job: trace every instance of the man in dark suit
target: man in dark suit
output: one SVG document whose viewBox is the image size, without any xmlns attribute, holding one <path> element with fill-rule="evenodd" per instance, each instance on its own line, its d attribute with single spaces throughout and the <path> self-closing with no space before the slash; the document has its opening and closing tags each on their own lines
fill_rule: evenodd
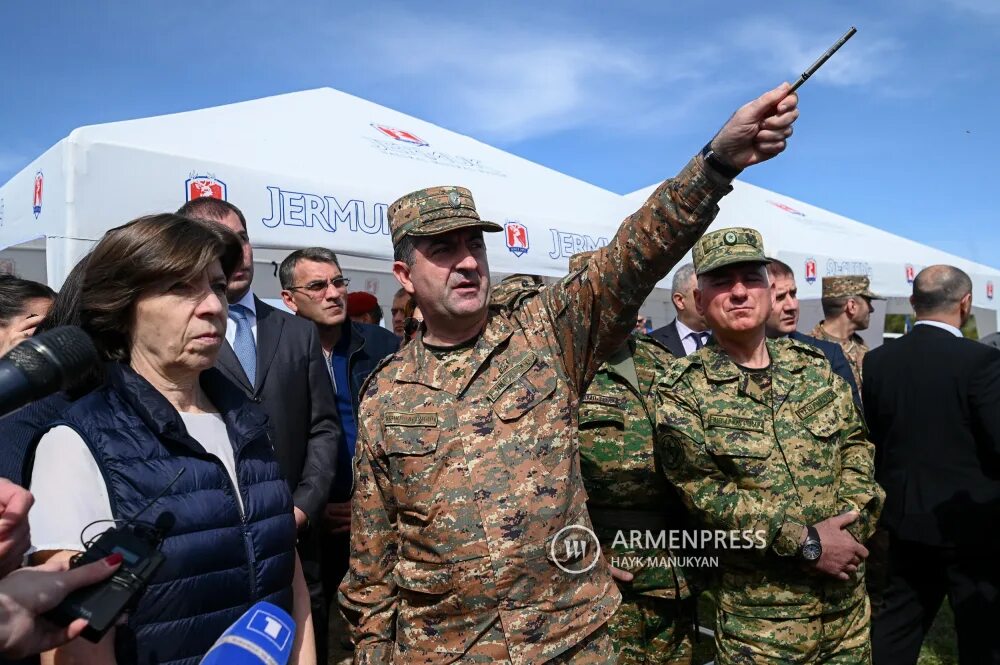
<svg viewBox="0 0 1000 665">
<path fill-rule="evenodd" d="M 322 525 L 323 579 L 328 606 L 336 596 L 337 589 L 348 568 L 350 543 L 352 467 L 358 428 L 357 418 L 362 384 L 382 359 L 398 351 L 400 339 L 386 329 L 348 319 L 348 288 L 351 280 L 344 276 L 336 254 L 327 248 L 311 247 L 292 252 L 281 263 L 278 273 L 282 288 L 282 300 L 299 317 L 315 324 L 336 397 L 343 435 L 337 467 L 336 479 L 326 506 Z"/>
<path fill-rule="evenodd" d="M 834 372 L 845 380 L 851 388 L 854 401 L 860 411 L 862 407 L 860 394 L 848 361 L 841 348 L 838 344 L 803 334 L 797 330 L 799 315 L 799 302 L 797 296 L 797 287 L 793 270 L 789 265 L 779 260 L 770 258 L 767 267 L 768 276 L 771 283 L 772 303 L 772 312 L 766 323 L 766 335 L 770 338 L 788 337 L 794 340 L 809 344 L 820 349 L 829 361 Z"/>
<path fill-rule="evenodd" d="M 910 333 L 867 353 L 863 367 L 863 394 L 866 417 L 876 449 L 876 479 L 887 492 L 881 525 L 889 531 L 889 577 L 884 609 L 873 619 L 873 664 L 916 663 L 921 644 L 946 594 L 954 611 L 960 663 L 1000 664 L 1000 384 L 1000 350 L 963 338 L 960 328 L 971 316 L 973 284 L 967 274 L 953 266 L 937 265 L 923 269 L 914 280 L 911 302 L 918 321 Z"/>
<path fill-rule="evenodd" d="M 269 306 L 254 296 L 251 287 L 253 276 L 253 251 L 248 237 L 245 218 L 236 206 L 218 199 L 202 198 L 193 200 L 178 209 L 178 214 L 200 220 L 221 223 L 239 235 L 243 248 L 243 263 L 230 277 L 227 291 L 229 314 L 226 337 L 217 362 L 218 367 L 267 413 L 275 455 L 293 495 L 295 519 L 300 532 L 299 553 L 310 594 L 319 661 L 326 663 L 327 613 L 322 591 L 318 537 L 313 533 L 306 534 L 308 526 L 321 522 L 335 473 L 341 434 L 335 398 L 316 327 L 310 322 Z"/>
<path fill-rule="evenodd" d="M 694 291 L 697 286 L 697 280 L 693 265 L 688 263 L 677 269 L 672 281 L 672 293 L 671 298 L 677 314 L 675 319 L 668 324 L 651 332 L 650 335 L 660 342 L 676 357 L 683 357 L 703 347 L 707 342 L 711 334 L 704 318 L 697 310 L 694 301 Z"/>
</svg>

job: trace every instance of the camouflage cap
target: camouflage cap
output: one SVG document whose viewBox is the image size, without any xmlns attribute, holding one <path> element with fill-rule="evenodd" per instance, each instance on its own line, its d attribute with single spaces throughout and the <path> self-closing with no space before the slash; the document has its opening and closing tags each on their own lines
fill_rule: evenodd
<svg viewBox="0 0 1000 665">
<path fill-rule="evenodd" d="M 592 256 L 596 250 L 575 253 L 569 258 L 569 269 L 570 273 L 574 273 L 586 266 Z"/>
<path fill-rule="evenodd" d="M 861 296 L 873 299 L 885 300 L 885 298 L 874 293 L 870 289 L 870 278 L 863 275 L 845 275 L 841 276 L 827 277 L 822 278 L 822 298 L 836 298 L 854 296 Z"/>
<path fill-rule="evenodd" d="M 398 199 L 387 209 L 393 245 L 397 245 L 404 236 L 431 236 L 466 227 L 478 227 L 484 231 L 497 232 L 503 229 L 501 225 L 480 219 L 470 191 L 466 188 L 455 186 L 441 186 L 417 190 Z"/>
<path fill-rule="evenodd" d="M 728 265 L 750 262 L 765 264 L 771 262 L 765 255 L 762 237 L 759 232 L 754 229 L 742 227 L 734 227 L 722 229 L 705 234 L 694 246 L 692 254 L 695 273 L 701 275 Z"/>
</svg>

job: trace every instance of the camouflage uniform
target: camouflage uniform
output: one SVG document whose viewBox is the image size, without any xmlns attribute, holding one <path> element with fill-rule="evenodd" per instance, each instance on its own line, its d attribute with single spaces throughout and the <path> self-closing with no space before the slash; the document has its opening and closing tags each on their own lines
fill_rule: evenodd
<svg viewBox="0 0 1000 665">
<path fill-rule="evenodd" d="M 829 640 L 832 622 L 846 613 L 865 623 L 863 631 L 849 621 L 842 628 L 856 637 L 853 650 L 849 642 L 841 645 L 843 660 L 826 660 L 854 665 L 868 661 L 867 609 L 858 617 L 858 603 L 866 605 L 862 566 L 850 581 L 844 582 L 814 571 L 797 557 L 802 528 L 848 510 L 860 510 L 860 518 L 847 529 L 862 543 L 872 534 L 884 494 L 873 480 L 873 446 L 867 441 L 847 383 L 834 374 L 820 349 L 784 338 L 765 341 L 771 361 L 771 387 L 766 391 L 733 363 L 716 342 L 673 363 L 659 389 L 661 401 L 657 414 L 661 435 L 657 443 L 667 477 L 679 488 L 697 520 L 712 529 L 763 531 L 768 549 L 719 550 L 721 574 L 716 582 L 718 663 L 756 662 L 751 658 L 740 660 L 738 643 L 754 641 L 766 656 L 768 646 L 790 658 L 792 653 L 819 655 L 819 634 Z M 770 645 L 766 645 L 773 621 L 799 626 Z"/>
<path fill-rule="evenodd" d="M 686 526 L 685 510 L 675 490 L 665 480 L 654 453 L 655 421 L 655 387 L 673 357 L 652 338 L 635 334 L 599 370 L 581 401 L 579 423 L 581 469 L 588 496 L 588 509 L 605 556 L 612 564 L 635 574 L 632 582 L 618 584 L 624 601 L 607 625 L 617 653 L 617 665 L 669 664 L 684 665 L 691 663 L 694 612 L 692 592 L 682 570 L 656 564 L 634 566 L 636 558 L 664 562 L 672 555 L 668 549 L 634 549 L 615 537 L 636 530 L 657 533 Z"/>
<path fill-rule="evenodd" d="M 564 573 L 553 561 L 561 552 L 558 531 L 570 525 L 590 526 L 577 452 L 578 394 L 633 327 L 642 299 L 693 243 L 717 213 L 717 201 L 732 188 L 696 158 L 675 178 L 667 181 L 622 225 L 612 242 L 593 257 L 590 267 L 546 288 L 512 312 L 490 307 L 484 330 L 469 346 L 442 351 L 425 345 L 422 335 L 388 359 L 368 380 L 362 392 L 353 497 L 351 566 L 339 599 L 356 638 L 355 663 L 543 662 L 557 657 L 577 663 L 604 663 L 613 658 L 604 625 L 621 601 L 604 559 L 578 575 Z M 407 196 L 389 208 L 394 244 L 406 233 L 429 235 L 422 226 L 433 219 L 451 229 L 447 208 L 449 200 L 455 215 L 477 215 L 467 189 L 437 188 Z"/>
<path fill-rule="evenodd" d="M 667 478 L 677 487 L 700 527 L 728 532 L 751 532 L 755 548 L 718 548 L 720 571 L 715 581 L 717 662 L 721 665 L 769 662 L 834 663 L 856 665 L 870 662 L 869 617 L 863 566 L 846 582 L 816 571 L 798 555 L 803 528 L 852 509 L 860 512 L 858 520 L 846 528 L 861 543 L 873 533 L 885 494 L 873 479 L 873 452 L 845 381 L 834 373 L 821 350 L 783 337 L 765 340 L 770 367 L 753 371 L 738 367 L 714 339 L 705 348 L 672 363 L 658 387 L 658 449 Z M 763 245 L 756 231 L 736 228 L 707 235 L 694 250 L 694 262 L 699 276 L 729 263 L 763 261 Z"/>
<path fill-rule="evenodd" d="M 543 287 L 540 278 L 532 275 L 520 274 L 513 274 L 504 278 L 499 284 L 492 288 L 490 296 L 490 306 L 506 308 L 508 311 L 516 309 L 526 300 L 536 295 Z"/>
<path fill-rule="evenodd" d="M 822 320 L 807 334 L 819 339 L 836 343 L 840 345 L 850 365 L 857 386 L 860 392 L 862 384 L 862 372 L 863 358 L 869 349 L 859 334 L 853 333 L 847 340 L 828 333 L 825 329 Z M 854 296 L 862 296 L 872 299 L 885 299 L 871 292 L 870 287 L 870 281 L 867 276 L 853 275 L 848 276 L 828 277 L 823 278 L 822 298 L 834 298 Z"/>
</svg>

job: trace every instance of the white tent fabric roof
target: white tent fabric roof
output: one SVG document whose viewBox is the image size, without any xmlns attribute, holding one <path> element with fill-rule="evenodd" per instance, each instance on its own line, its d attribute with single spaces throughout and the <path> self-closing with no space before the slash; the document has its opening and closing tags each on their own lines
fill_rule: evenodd
<svg viewBox="0 0 1000 665">
<path fill-rule="evenodd" d="M 957 266 L 969 273 L 974 283 L 974 305 L 996 311 L 997 303 L 993 295 L 993 283 L 1000 283 L 1000 271 L 950 254 L 757 186 L 738 180 L 733 182 L 734 190 L 720 202 L 720 213 L 713 227 L 744 226 L 754 228 L 761 232 L 767 253 L 790 264 L 797 273 L 800 298 L 820 298 L 822 277 L 851 274 L 867 274 L 871 279 L 873 292 L 892 298 L 907 298 L 912 292 L 912 278 L 925 266 L 944 263 Z M 656 188 L 655 184 L 625 196 L 634 205 L 640 203 Z M 806 267 L 811 262 L 814 272 Z"/>
<path fill-rule="evenodd" d="M 318 244 L 388 271 L 392 253 L 386 216 L 387 205 L 403 193 L 432 185 L 459 184 L 471 188 L 482 216 L 506 225 L 507 232 L 488 236 L 492 271 L 563 275 L 570 254 L 606 244 L 622 219 L 647 196 L 652 187 L 624 197 L 408 115 L 327 87 L 190 112 L 78 128 L 0 188 L 0 249 L 36 238 L 45 238 L 48 282 L 57 287 L 81 255 L 108 229 L 140 215 L 177 209 L 188 197 L 210 189 L 238 205 L 245 213 L 254 246 L 281 251 Z M 868 272 L 875 288 L 895 297 L 909 294 L 906 268 L 946 262 L 961 266 L 974 277 L 976 306 L 997 310 L 991 291 L 999 272 L 748 184 L 736 181 L 734 192 L 723 201 L 719 225 L 746 225 L 761 229 L 769 250 L 801 271 L 809 258 L 816 262 L 816 276 Z M 818 297 L 820 280 L 801 280 L 804 297 Z M 682 156 L 665 176 L 684 166 Z"/>
</svg>

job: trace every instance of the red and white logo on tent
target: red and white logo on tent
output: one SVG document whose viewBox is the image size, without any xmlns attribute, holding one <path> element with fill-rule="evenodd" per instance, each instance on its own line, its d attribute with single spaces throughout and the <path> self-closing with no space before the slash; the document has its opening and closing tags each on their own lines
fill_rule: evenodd
<svg viewBox="0 0 1000 665">
<path fill-rule="evenodd" d="M 915 278 L 915 269 L 913 265 L 907 264 L 905 267 L 905 275 L 907 282 L 912 284 Z"/>
<path fill-rule="evenodd" d="M 994 295 L 994 286 L 992 281 L 988 281 L 986 284 L 986 295 L 989 300 L 992 300 Z"/>
<path fill-rule="evenodd" d="M 379 124 L 373 123 L 371 126 L 387 136 L 395 140 L 404 142 L 419 146 L 425 146 L 429 145 L 426 141 L 407 131 Z"/>
<path fill-rule="evenodd" d="M 33 213 L 35 218 L 37 219 L 41 213 L 42 207 L 43 193 L 44 177 L 42 171 L 38 171 L 35 176 L 33 190 Z"/>
<path fill-rule="evenodd" d="M 190 201 L 198 198 L 214 198 L 222 200 L 227 200 L 227 188 L 225 183 L 219 180 L 212 175 L 198 175 L 192 174 L 186 181 L 185 185 L 186 195 L 186 201 Z"/>
<path fill-rule="evenodd" d="M 519 257 L 528 252 L 530 248 L 529 244 L 527 228 L 521 223 L 514 221 L 509 221 L 505 223 L 505 241 L 508 248 L 515 256 Z"/>
<path fill-rule="evenodd" d="M 807 283 L 811 284 L 815 282 L 817 278 L 817 265 L 815 260 L 809 257 L 805 262 L 805 278 Z"/>
<path fill-rule="evenodd" d="M 798 216 L 805 216 L 805 213 L 797 210 L 786 204 L 777 201 L 769 200 L 768 199 L 768 203 L 782 210 Z"/>
</svg>

